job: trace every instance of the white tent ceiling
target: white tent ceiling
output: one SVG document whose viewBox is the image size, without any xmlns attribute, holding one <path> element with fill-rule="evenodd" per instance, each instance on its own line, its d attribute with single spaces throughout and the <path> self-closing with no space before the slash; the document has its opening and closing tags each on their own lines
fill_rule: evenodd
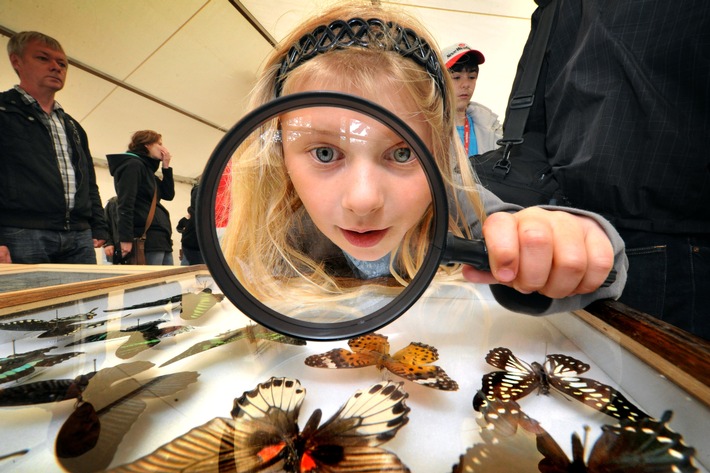
<svg viewBox="0 0 710 473">
<path fill-rule="evenodd" d="M 57 97 L 67 111 L 80 121 L 89 134 L 92 153 L 99 164 L 106 154 L 123 151 L 133 131 L 153 128 L 163 134 L 164 144 L 173 152 L 175 173 L 189 181 L 199 176 L 210 153 L 223 134 L 244 112 L 245 101 L 261 64 L 273 45 L 305 17 L 334 2 L 327 0 L 0 0 L 0 46 L 6 47 L 9 33 L 25 30 L 37 30 L 58 38 L 72 62 L 66 86 Z M 533 0 L 405 0 L 397 2 L 380 2 L 405 8 L 422 20 L 442 46 L 463 41 L 482 51 L 486 57 L 474 98 L 503 115 L 516 65 L 529 29 L 529 18 L 535 6 Z M 18 81 L 7 60 L 0 60 L 0 90 L 7 90 Z"/>
</svg>

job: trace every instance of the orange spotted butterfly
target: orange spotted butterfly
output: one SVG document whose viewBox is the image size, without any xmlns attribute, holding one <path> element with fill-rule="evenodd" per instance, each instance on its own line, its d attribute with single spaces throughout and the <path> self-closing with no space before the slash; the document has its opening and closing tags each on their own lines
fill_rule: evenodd
<svg viewBox="0 0 710 473">
<path fill-rule="evenodd" d="M 671 411 L 666 411 L 660 420 L 645 418 L 634 421 L 627 418 L 621 420 L 618 426 L 602 425 L 602 435 L 597 439 L 588 455 L 578 434 L 572 434 L 572 459 L 570 460 L 559 445 L 540 424 L 523 413 L 515 401 L 504 402 L 495 398 L 484 398 L 481 407 L 482 417 L 477 420 L 481 428 L 481 436 L 485 443 L 477 444 L 467 450 L 453 469 L 453 473 L 523 472 L 562 473 L 600 473 L 604 472 L 627 473 L 692 473 L 698 471 L 693 464 L 695 449 L 685 445 L 681 435 L 671 430 L 667 425 L 672 415 Z"/>
<path fill-rule="evenodd" d="M 517 400 L 537 389 L 543 394 L 548 394 L 551 388 L 578 400 L 586 405 L 615 418 L 637 421 L 649 416 L 624 397 L 620 392 L 609 386 L 592 379 L 576 376 L 589 370 L 591 366 L 570 356 L 559 354 L 547 355 L 544 365 L 536 362 L 529 364 L 519 359 L 507 348 L 499 347 L 489 351 L 486 357 L 486 362 L 502 371 L 495 371 L 484 375 L 482 379 L 483 389 L 473 398 L 474 409 L 478 410 L 484 397 L 501 399 L 502 401 Z"/>
<path fill-rule="evenodd" d="M 381 382 L 365 390 L 359 390 L 327 421 L 319 426 L 322 414 L 320 408 L 314 411 L 303 430 L 299 432 L 298 415 L 306 392 L 298 380 L 286 378 L 272 378 L 235 400 L 231 418 L 217 418 L 192 430 L 137 461 L 117 468 L 114 472 L 190 471 L 285 472 L 311 473 L 316 472 L 348 473 L 369 472 L 408 472 L 409 470 L 395 454 L 379 447 L 395 436 L 396 432 L 408 422 L 407 394 L 401 388 L 403 383 Z"/>
<path fill-rule="evenodd" d="M 385 368 L 396 375 L 425 386 L 441 390 L 452 391 L 458 390 L 458 384 L 448 376 L 442 368 L 430 364 L 438 359 L 437 348 L 414 341 L 404 348 L 391 355 L 389 343 L 386 336 L 378 334 L 369 334 L 348 340 L 348 344 L 352 351 L 344 349 L 334 349 L 322 354 L 309 356 L 305 361 L 305 365 L 321 368 L 356 368 L 368 366 L 375 366 L 380 370 Z"/>
</svg>

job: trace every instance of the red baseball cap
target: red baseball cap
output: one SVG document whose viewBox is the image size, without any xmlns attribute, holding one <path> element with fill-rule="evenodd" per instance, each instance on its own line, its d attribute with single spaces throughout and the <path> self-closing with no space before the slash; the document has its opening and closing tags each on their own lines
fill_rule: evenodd
<svg viewBox="0 0 710 473">
<path fill-rule="evenodd" d="M 469 55 L 473 57 L 477 62 L 477 64 L 483 64 L 485 61 L 485 57 L 480 51 L 472 49 L 471 47 L 464 43 L 457 43 L 447 47 L 442 50 L 442 54 L 444 59 L 446 68 L 449 69 L 463 57 Z"/>
</svg>

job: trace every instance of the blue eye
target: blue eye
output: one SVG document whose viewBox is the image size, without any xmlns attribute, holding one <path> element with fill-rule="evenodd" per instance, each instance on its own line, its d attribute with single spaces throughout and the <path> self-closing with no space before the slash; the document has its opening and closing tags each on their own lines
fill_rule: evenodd
<svg viewBox="0 0 710 473">
<path fill-rule="evenodd" d="M 314 157 L 319 161 L 325 163 L 329 163 L 333 161 L 336 157 L 336 153 L 333 148 L 325 147 L 320 147 L 312 150 L 311 152 Z"/>
<path fill-rule="evenodd" d="M 412 159 L 412 153 L 411 149 L 407 148 L 398 148 L 393 151 L 392 155 L 394 160 L 399 163 L 406 163 Z"/>
</svg>

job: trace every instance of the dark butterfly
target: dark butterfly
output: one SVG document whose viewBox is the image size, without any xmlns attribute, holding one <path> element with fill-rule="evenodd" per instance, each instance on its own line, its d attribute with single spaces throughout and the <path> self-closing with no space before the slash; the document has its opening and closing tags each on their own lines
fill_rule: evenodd
<svg viewBox="0 0 710 473">
<path fill-rule="evenodd" d="M 391 355 L 389 343 L 386 336 L 374 333 L 350 339 L 348 344 L 352 351 L 341 349 L 334 349 L 322 354 L 312 355 L 306 358 L 305 365 L 321 368 L 356 368 L 368 366 L 375 366 L 380 370 L 385 368 L 396 375 L 425 386 L 437 389 L 454 391 L 458 389 L 458 384 L 448 376 L 442 368 L 430 364 L 438 359 L 438 352 L 436 348 L 422 343 L 413 342 L 404 348 Z"/>
<path fill-rule="evenodd" d="M 37 337 L 44 338 L 69 335 L 83 328 L 98 326 L 106 322 L 87 324 L 81 322 L 91 320 L 98 315 L 94 312 L 98 309 L 96 307 L 89 312 L 66 317 L 45 320 L 41 319 L 30 319 L 18 320 L 4 323 L 0 323 L 0 330 L 23 331 L 43 331 Z"/>
<path fill-rule="evenodd" d="M 298 427 L 298 416 L 305 393 L 298 380 L 286 378 L 272 378 L 235 400 L 231 419 L 216 418 L 161 447 L 153 453 L 130 464 L 117 468 L 114 472 L 185 471 L 292 472 L 306 473 L 315 472 L 349 473 L 368 472 L 409 472 L 395 454 L 379 447 L 393 437 L 398 430 L 407 423 L 409 409 L 404 402 L 408 395 L 401 390 L 402 383 L 382 382 L 364 390 L 357 391 L 330 419 L 320 426 L 321 410 L 316 409 L 301 432 Z"/>
<path fill-rule="evenodd" d="M 698 471 L 692 462 L 696 450 L 685 445 L 681 435 L 671 430 L 667 425 L 672 415 L 671 411 L 666 411 L 660 420 L 645 418 L 634 421 L 623 418 L 618 426 L 606 425 L 601 427 L 602 435 L 597 439 L 588 455 L 578 434 L 572 434 L 572 459 L 570 460 L 559 445 L 540 424 L 523 413 L 515 401 L 502 402 L 498 399 L 486 399 L 482 403 L 481 435 L 486 444 L 476 444 L 461 456 L 459 464 L 454 466 L 453 473 L 473 472 L 520 473 L 527 472 L 558 473 L 690 473 Z"/>
<path fill-rule="evenodd" d="M 47 367 L 55 365 L 78 355 L 82 354 L 82 352 L 70 352 L 50 355 L 46 353 L 57 347 L 48 347 L 28 352 L 10 355 L 0 359 L 0 384 L 21 378 L 29 375 L 35 372 L 36 367 Z"/>
<path fill-rule="evenodd" d="M 503 401 L 520 399 L 537 389 L 543 394 L 548 394 L 551 387 L 607 415 L 620 419 L 640 420 L 649 416 L 629 401 L 616 389 L 592 379 L 577 376 L 589 370 L 591 366 L 570 356 L 559 354 L 547 355 L 544 365 L 535 362 L 529 364 L 519 359 L 507 348 L 499 347 L 489 351 L 485 362 L 504 371 L 495 371 L 482 376 L 482 390 L 473 398 L 474 409 L 478 409 L 484 397 L 497 398 Z"/>
<path fill-rule="evenodd" d="M 237 341 L 245 339 L 255 344 L 257 340 L 264 340 L 293 345 L 306 345 L 305 340 L 297 339 L 274 332 L 260 325 L 250 325 L 237 329 L 223 333 L 213 338 L 196 343 L 183 352 L 160 365 L 162 367 L 170 364 L 190 356 Z"/>
<path fill-rule="evenodd" d="M 55 451 L 59 463 L 66 471 L 99 471 L 108 467 L 121 441 L 132 425 L 146 408 L 146 399 L 172 396 L 197 380 L 198 372 L 181 372 L 145 379 L 138 379 L 134 376 L 152 367 L 154 363 L 138 361 L 100 370 L 89 380 L 88 384 L 79 398 L 76 408 L 62 426 L 56 438 Z"/>
<path fill-rule="evenodd" d="M 169 297 L 153 301 L 142 303 L 120 308 L 108 309 L 104 309 L 104 312 L 113 312 L 131 310 L 154 307 L 160 307 L 169 304 L 176 304 L 181 302 L 182 298 L 182 294 L 177 294 Z"/>
<path fill-rule="evenodd" d="M 164 319 L 159 319 L 148 322 L 140 323 L 125 329 L 108 331 L 89 335 L 81 339 L 66 345 L 66 347 L 83 344 L 109 340 L 119 338 L 130 336 L 131 332 L 145 332 L 153 330 L 159 325 L 168 321 Z"/>
<path fill-rule="evenodd" d="M 95 371 L 87 374 L 78 376 L 74 379 L 58 379 L 33 382 L 7 388 L 0 388 L 0 406 L 21 406 L 63 401 L 80 397 L 88 382 L 95 373 Z"/>
<path fill-rule="evenodd" d="M 116 356 L 121 359 L 127 359 L 132 357 L 143 351 L 151 348 L 160 343 L 162 339 L 191 331 L 195 328 L 191 326 L 180 326 L 178 325 L 159 328 L 155 328 L 148 330 L 131 332 L 128 339 L 120 346 L 116 349 Z"/>
</svg>

